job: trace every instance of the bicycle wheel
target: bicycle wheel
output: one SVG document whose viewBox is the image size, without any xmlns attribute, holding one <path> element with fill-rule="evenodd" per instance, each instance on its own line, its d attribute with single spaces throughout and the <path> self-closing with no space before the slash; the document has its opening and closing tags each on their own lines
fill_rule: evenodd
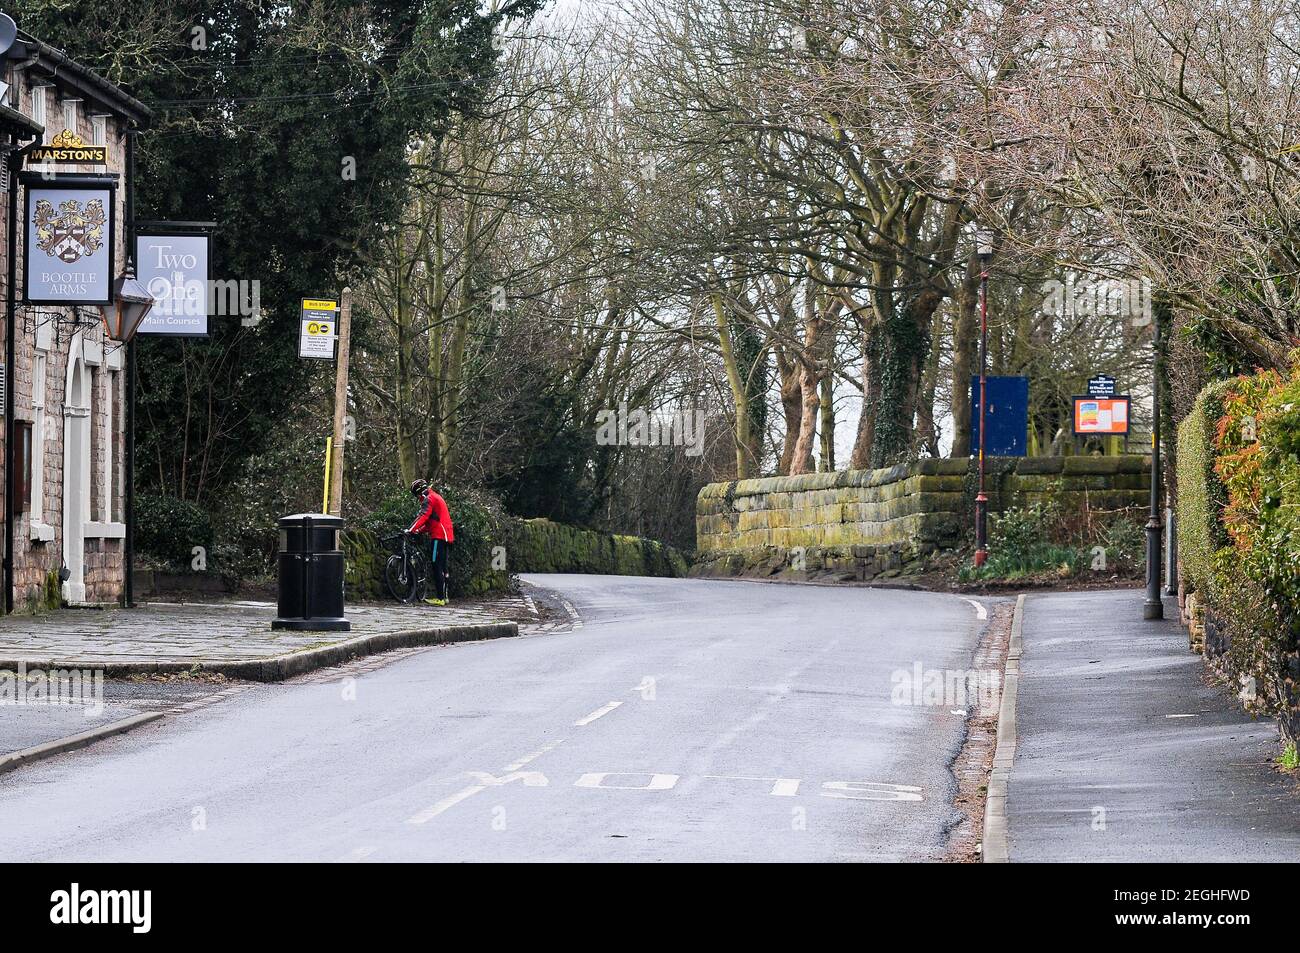
<svg viewBox="0 0 1300 953">
<path fill-rule="evenodd" d="M 430 572 L 429 557 L 421 550 L 413 549 L 410 555 L 411 571 L 414 580 L 411 601 L 423 600 L 427 594 Z"/>
<path fill-rule="evenodd" d="M 399 554 L 394 554 L 389 557 L 385 566 L 384 577 L 386 587 L 392 598 L 400 602 L 408 603 L 416 599 L 416 591 L 419 580 L 415 572 L 415 560 L 406 560 Z"/>
</svg>

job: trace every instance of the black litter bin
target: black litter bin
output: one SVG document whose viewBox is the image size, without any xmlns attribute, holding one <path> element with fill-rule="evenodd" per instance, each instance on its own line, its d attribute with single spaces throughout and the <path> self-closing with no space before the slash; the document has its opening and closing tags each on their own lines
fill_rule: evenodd
<svg viewBox="0 0 1300 953">
<path fill-rule="evenodd" d="M 350 631 L 350 623 L 344 616 L 344 583 L 345 557 L 340 544 L 340 537 L 344 524 L 342 518 L 324 514 L 297 514 L 279 519 L 280 544 L 278 558 L 278 616 L 272 622 L 272 628 L 311 631 Z"/>
</svg>

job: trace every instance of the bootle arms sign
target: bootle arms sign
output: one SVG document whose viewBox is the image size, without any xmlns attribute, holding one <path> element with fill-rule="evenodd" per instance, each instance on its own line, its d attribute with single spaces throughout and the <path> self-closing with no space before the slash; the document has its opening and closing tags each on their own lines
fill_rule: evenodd
<svg viewBox="0 0 1300 953">
<path fill-rule="evenodd" d="M 71 178 L 60 176 L 56 183 L 50 185 L 39 178 L 25 180 L 24 303 L 51 305 L 104 305 L 112 302 L 116 211 L 116 181 L 114 177 L 90 176 Z"/>
</svg>

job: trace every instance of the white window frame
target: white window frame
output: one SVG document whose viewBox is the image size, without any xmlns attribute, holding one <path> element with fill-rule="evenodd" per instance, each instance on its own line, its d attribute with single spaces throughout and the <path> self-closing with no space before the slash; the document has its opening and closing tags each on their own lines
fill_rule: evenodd
<svg viewBox="0 0 1300 953">
<path fill-rule="evenodd" d="M 78 134 L 78 105 L 81 101 L 80 99 L 71 98 L 63 100 L 62 104 L 63 122 L 63 129 L 70 131 L 74 134 Z"/>
<path fill-rule="evenodd" d="M 48 143 L 50 139 L 47 108 L 48 104 L 48 96 L 47 91 L 53 88 L 47 85 L 35 84 L 30 88 L 31 119 L 43 127 L 42 144 Z"/>
<path fill-rule="evenodd" d="M 107 145 L 107 128 L 108 114 L 96 114 L 91 117 L 91 145 Z"/>
</svg>

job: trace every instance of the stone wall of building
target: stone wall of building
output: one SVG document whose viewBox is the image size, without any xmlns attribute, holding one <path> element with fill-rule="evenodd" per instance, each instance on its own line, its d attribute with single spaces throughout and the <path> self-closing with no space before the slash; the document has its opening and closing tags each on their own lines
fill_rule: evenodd
<svg viewBox="0 0 1300 953">
<path fill-rule="evenodd" d="M 864 581 L 922 571 L 929 557 L 967 542 L 972 530 L 976 477 L 974 460 L 928 459 L 884 469 L 819 473 L 705 485 L 697 499 L 697 549 L 692 575 L 815 578 Z M 1149 490 L 1149 458 L 1138 456 L 1096 457 L 990 458 L 985 472 L 990 512 L 1040 502 L 1057 504 L 1063 511 L 1112 510 L 1147 505 Z"/>
<path fill-rule="evenodd" d="M 14 420 L 32 425 L 34 471 L 31 507 L 14 514 L 14 604 L 17 611 L 32 611 L 66 601 L 91 604 L 119 603 L 124 589 L 124 548 L 123 501 L 125 446 L 125 356 L 123 347 L 107 339 L 98 308 L 19 307 L 15 319 Z M 70 388 L 69 366 L 76 363 L 86 389 L 89 487 L 82 522 L 82 587 L 71 592 L 58 577 L 68 561 L 65 551 L 65 442 Z M 125 199 L 125 152 L 121 123 L 106 115 L 107 166 L 57 166 L 58 172 L 117 174 L 115 245 L 116 269 L 120 272 L 126 261 Z M 32 96 L 46 96 L 46 141 L 64 129 L 64 90 L 21 76 L 11 89 L 15 109 L 32 116 Z M 75 130 L 87 143 L 94 140 L 94 119 L 87 103 L 79 101 Z M 22 296 L 23 191 L 18 188 L 18 227 L 19 301 Z M 0 234 L 0 294 L 6 294 L 8 247 Z M 8 192 L 0 194 L 0 208 L 8 216 Z M 4 345 L 4 325 L 0 320 L 0 361 Z M 4 453 L 4 429 L 0 426 L 0 454 Z"/>
</svg>

